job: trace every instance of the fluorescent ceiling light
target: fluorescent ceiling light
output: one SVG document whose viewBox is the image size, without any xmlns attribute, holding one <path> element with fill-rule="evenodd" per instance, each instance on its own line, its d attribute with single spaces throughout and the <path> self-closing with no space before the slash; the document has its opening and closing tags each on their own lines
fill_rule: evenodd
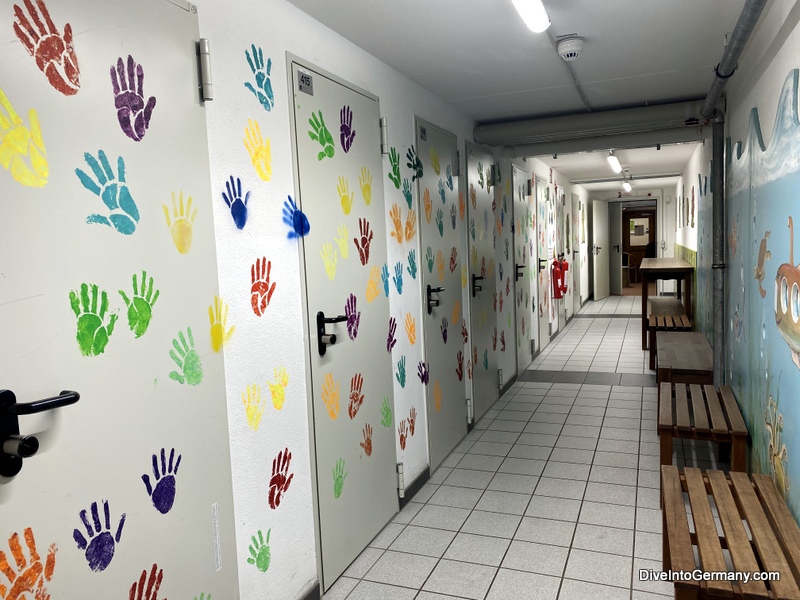
<svg viewBox="0 0 800 600">
<path fill-rule="evenodd" d="M 613 154 L 612 150 L 607 158 L 609 164 L 614 172 L 615 173 L 619 173 L 622 171 L 622 167 L 617 157 Z"/>
<path fill-rule="evenodd" d="M 625 181 L 623 183 L 623 188 L 626 193 L 627 193 L 631 192 L 632 188 L 629 182 Z"/>
<path fill-rule="evenodd" d="M 540 33 L 545 31 L 550 25 L 550 21 L 545 8 L 541 0 L 512 0 L 515 7 L 528 28 L 535 33 Z"/>
</svg>

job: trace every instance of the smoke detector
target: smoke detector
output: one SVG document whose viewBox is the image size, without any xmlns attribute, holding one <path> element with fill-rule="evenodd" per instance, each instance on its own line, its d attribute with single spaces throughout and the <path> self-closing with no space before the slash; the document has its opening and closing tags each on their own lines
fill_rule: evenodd
<svg viewBox="0 0 800 600">
<path fill-rule="evenodd" d="M 563 60 L 568 62 L 576 59 L 582 52 L 584 44 L 584 38 L 577 36 L 571 36 L 560 40 L 557 45 L 557 51 Z"/>
</svg>

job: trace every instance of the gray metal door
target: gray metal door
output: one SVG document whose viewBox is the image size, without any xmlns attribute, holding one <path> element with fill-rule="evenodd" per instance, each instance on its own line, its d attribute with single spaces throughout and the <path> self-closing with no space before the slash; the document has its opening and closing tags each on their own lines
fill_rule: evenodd
<svg viewBox="0 0 800 600">
<path fill-rule="evenodd" d="M 311 380 L 311 397 L 315 452 L 316 493 L 323 590 L 327 590 L 398 510 L 393 404 L 391 348 L 397 325 L 389 316 L 386 238 L 380 145 L 378 99 L 311 66 L 292 63 L 295 146 L 299 193 L 297 200 L 311 227 L 302 242 Z M 295 213 L 294 223 L 302 228 L 303 219 Z"/>
<path fill-rule="evenodd" d="M 610 293 L 609 271 L 610 267 L 609 240 L 609 202 L 594 200 L 593 205 L 593 220 L 592 224 L 593 236 L 593 246 L 592 251 L 594 255 L 593 269 L 594 283 L 594 300 L 598 301 L 607 298 Z"/>
<path fill-rule="evenodd" d="M 538 319 L 536 315 L 532 288 L 536 269 L 536 250 L 534 221 L 535 211 L 532 201 L 530 181 L 527 174 L 520 168 L 512 165 L 512 178 L 514 238 L 514 298 L 517 345 L 517 372 L 520 373 L 526 370 L 532 361 L 532 341 L 538 342 Z"/>
<path fill-rule="evenodd" d="M 583 204 L 577 194 L 571 194 L 572 209 L 571 246 L 571 278 L 573 290 L 573 313 L 576 314 L 580 311 L 582 299 L 581 278 L 581 274 L 583 258 L 581 236 L 584 209 Z"/>
</svg>

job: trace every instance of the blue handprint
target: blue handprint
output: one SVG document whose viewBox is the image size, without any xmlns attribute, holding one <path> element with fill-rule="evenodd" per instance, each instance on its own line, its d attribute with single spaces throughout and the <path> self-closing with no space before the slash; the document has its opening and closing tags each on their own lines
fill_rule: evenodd
<svg viewBox="0 0 800 600">
<path fill-rule="evenodd" d="M 504 225 L 505 210 L 503 209 L 501 209 L 500 215 L 501 227 L 505 226 Z"/>
<path fill-rule="evenodd" d="M 85 160 L 94 174 L 96 181 L 81 169 L 74 170 L 84 188 L 99 196 L 110 212 L 108 216 L 96 213 L 87 217 L 86 222 L 106 225 L 112 227 L 121 234 L 130 235 L 135 231 L 139 220 L 139 212 L 127 185 L 125 175 L 125 164 L 122 156 L 118 157 L 116 179 L 104 150 L 99 150 L 96 159 L 89 153 L 84 154 Z"/>
<path fill-rule="evenodd" d="M 438 183 L 438 188 L 440 197 L 443 203 L 446 203 L 446 195 L 443 181 L 440 179 Z"/>
<path fill-rule="evenodd" d="M 122 513 L 115 535 L 111 535 L 111 522 L 108 501 L 103 500 L 104 521 L 101 520 L 96 501 L 91 504 L 91 512 L 92 522 L 90 523 L 86 510 L 81 510 L 79 514 L 89 538 L 89 542 L 77 527 L 73 532 L 73 538 L 81 551 L 85 550 L 85 557 L 91 570 L 97 572 L 102 571 L 107 568 L 113 558 L 116 546 L 120 541 L 126 515 Z"/>
<path fill-rule="evenodd" d="M 288 196 L 288 200 L 284 202 L 283 213 L 283 221 L 290 229 L 287 235 L 288 239 L 293 239 L 303 237 L 309 233 L 310 229 L 310 224 L 305 214 L 300 210 L 297 207 L 291 196 Z"/>
<path fill-rule="evenodd" d="M 426 255 L 426 259 L 429 271 L 429 273 L 431 273 L 434 265 L 434 256 L 432 250 L 432 249 L 429 245 L 427 248 Z"/>
<path fill-rule="evenodd" d="M 454 188 L 453 183 L 451 164 L 450 166 L 449 163 L 446 167 L 446 184 L 450 191 L 453 191 Z"/>
<path fill-rule="evenodd" d="M 386 297 L 390 296 L 389 295 L 389 274 L 388 265 L 384 264 L 381 271 L 381 276 Z"/>
<path fill-rule="evenodd" d="M 400 360 L 398 362 L 397 366 L 396 379 L 403 389 L 406 383 L 406 371 L 405 366 L 406 360 L 405 356 L 401 356 Z"/>
<path fill-rule="evenodd" d="M 456 216 L 457 212 L 455 204 L 452 204 L 450 210 L 451 223 L 451 227 L 455 230 L 456 226 Z"/>
<path fill-rule="evenodd" d="M 251 70 L 255 77 L 256 85 L 255 87 L 249 82 L 244 83 L 245 87 L 253 93 L 261 104 L 267 111 L 271 111 L 274 105 L 274 96 L 270 79 L 271 65 L 271 59 L 268 58 L 265 68 L 262 48 L 251 44 L 252 55 L 246 49 L 246 57 Z"/>
<path fill-rule="evenodd" d="M 160 513 L 167 514 L 171 509 L 175 500 L 176 490 L 176 478 L 182 457 L 179 455 L 175 461 L 175 449 L 171 449 L 169 457 L 169 462 L 167 464 L 165 450 L 163 447 L 160 452 L 160 471 L 157 455 L 153 454 L 152 459 L 153 474 L 156 482 L 155 489 L 151 485 L 150 477 L 146 474 L 142 475 L 142 479 L 154 506 Z"/>
<path fill-rule="evenodd" d="M 403 193 L 406 201 L 410 210 L 412 207 L 413 202 L 412 191 L 410 184 L 407 178 L 403 178 Z"/>
<path fill-rule="evenodd" d="M 395 274 L 393 277 L 393 282 L 398 294 L 402 295 L 403 283 L 403 266 L 402 262 L 398 261 L 395 266 Z"/>
<path fill-rule="evenodd" d="M 416 279 L 417 271 L 416 257 L 416 253 L 414 249 L 411 249 L 408 254 L 408 265 L 407 270 L 412 279 Z"/>
<path fill-rule="evenodd" d="M 446 316 L 442 318 L 442 323 L 440 327 L 441 332 L 444 344 L 446 344 L 448 340 L 448 332 L 449 324 L 448 319 Z"/>
<path fill-rule="evenodd" d="M 237 228 L 241 230 L 246 224 L 248 215 L 247 206 L 250 196 L 249 190 L 242 199 L 242 188 L 241 179 L 231 176 L 226 183 L 226 188 L 227 192 L 223 191 L 222 196 L 231 213 L 231 215 Z"/>
<path fill-rule="evenodd" d="M 436 218 L 436 222 L 440 236 L 443 236 L 443 212 L 441 208 L 439 208 L 438 210 L 437 208 Z"/>
</svg>

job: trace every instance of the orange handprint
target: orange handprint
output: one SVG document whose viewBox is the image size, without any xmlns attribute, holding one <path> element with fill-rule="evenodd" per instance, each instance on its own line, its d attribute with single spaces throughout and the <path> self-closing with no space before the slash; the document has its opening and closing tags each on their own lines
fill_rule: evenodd
<svg viewBox="0 0 800 600">
<path fill-rule="evenodd" d="M 370 271 L 370 274 L 366 290 L 366 298 L 368 303 L 371 303 L 380 293 L 378 286 L 380 279 L 380 272 L 377 266 L 373 266 Z"/>
<path fill-rule="evenodd" d="M 453 310 L 451 322 L 456 323 L 461 320 L 461 314 L 460 301 L 456 299 Z"/>
<path fill-rule="evenodd" d="M 438 250 L 436 259 L 437 271 L 439 276 L 439 280 L 442 281 L 444 280 L 444 263 L 443 256 L 441 250 Z"/>
<path fill-rule="evenodd" d="M 399 207 L 397 204 L 393 204 L 389 214 L 394 228 L 394 231 L 391 232 L 391 236 L 395 238 L 399 244 L 403 242 L 403 227 L 401 217 L 401 212 Z"/>
<path fill-rule="evenodd" d="M 355 417 L 364 401 L 364 395 L 361 393 L 363 384 L 363 376 L 358 372 L 351 380 L 351 384 L 350 401 L 348 407 L 348 414 L 351 420 Z"/>
<path fill-rule="evenodd" d="M 465 217 L 466 203 L 464 199 L 463 191 L 459 191 L 459 200 L 458 198 L 459 206 L 459 213 L 460 219 L 463 223 Z"/>
<path fill-rule="evenodd" d="M 322 388 L 322 398 L 331 419 L 335 420 L 338 418 L 340 409 L 339 405 L 340 397 L 340 386 L 339 382 L 334 382 L 332 373 L 327 373 L 325 376 Z"/>
<path fill-rule="evenodd" d="M 405 236 L 408 241 L 412 240 L 416 233 L 416 212 L 412 209 L 408 211 L 406 220 L 405 231 Z"/>
<path fill-rule="evenodd" d="M 426 219 L 427 223 L 431 223 L 432 211 L 432 206 L 429 189 L 425 188 L 423 196 L 423 201 Z"/>
<path fill-rule="evenodd" d="M 408 421 L 409 425 L 410 433 L 413 436 L 415 432 L 415 426 L 417 415 L 416 411 L 413 406 L 410 410 Z"/>
<path fill-rule="evenodd" d="M 363 449 L 367 457 L 371 456 L 372 452 L 372 438 L 373 430 L 370 424 L 367 424 L 361 433 L 363 433 L 364 441 L 359 444 Z"/>
<path fill-rule="evenodd" d="M 414 345 L 416 341 L 416 325 L 415 320 L 410 313 L 406 313 L 405 324 L 405 328 L 410 344 Z"/>
<path fill-rule="evenodd" d="M 441 411 L 442 394 L 441 387 L 439 380 L 436 380 L 434 384 L 434 389 L 433 391 L 434 395 L 435 409 L 437 413 Z"/>
<path fill-rule="evenodd" d="M 13 533 L 8 541 L 10 550 L 16 566 L 16 572 L 9 564 L 5 553 L 0 550 L 0 570 L 8 580 L 10 588 L 0 582 L 0 597 L 6 600 L 21 600 L 28 597 L 29 592 L 37 600 L 49 600 L 50 596 L 44 584 L 52 579 L 55 566 L 55 555 L 57 548 L 55 544 L 51 544 L 44 566 L 37 551 L 32 529 L 27 527 L 24 531 L 24 537 L 30 556 L 30 565 L 26 560 L 21 547 L 18 533 Z"/>
<path fill-rule="evenodd" d="M 401 450 L 405 450 L 408 432 L 408 427 L 407 422 L 405 419 L 400 422 L 398 429 L 399 439 Z"/>
</svg>

